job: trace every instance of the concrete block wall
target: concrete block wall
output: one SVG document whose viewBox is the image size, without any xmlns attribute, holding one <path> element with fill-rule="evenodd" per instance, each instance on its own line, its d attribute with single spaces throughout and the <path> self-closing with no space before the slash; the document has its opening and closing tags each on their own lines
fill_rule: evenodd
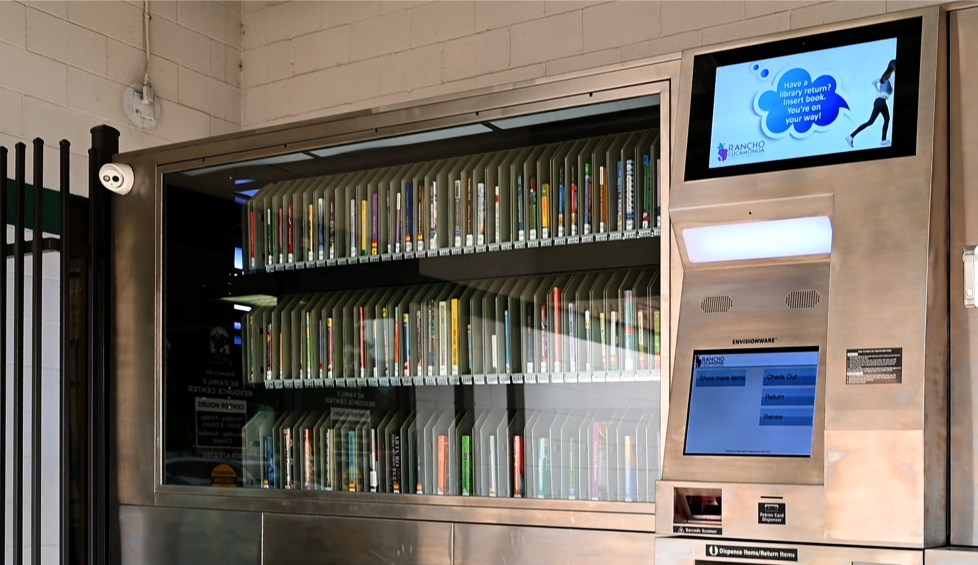
<svg viewBox="0 0 978 565">
<path fill-rule="evenodd" d="M 745 0 L 699 1 L 480 1 L 420 2 L 363 0 L 319 2 L 242 2 L 242 127 L 248 129 L 487 87 L 501 87 L 519 82 L 676 53 L 682 49 L 902 10 L 937 2 L 927 1 L 851 0 L 835 1 L 801 0 L 777 1 Z"/>
<path fill-rule="evenodd" d="M 143 42 L 143 1 L 49 1 L 27 2 L 4 0 L 0 2 L 0 144 L 12 149 L 14 142 L 41 136 L 53 151 L 46 160 L 45 177 L 48 187 L 57 180 L 57 143 L 63 137 L 72 142 L 72 192 L 86 194 L 87 156 L 91 127 L 104 123 L 121 130 L 120 147 L 124 151 L 238 131 L 241 116 L 240 57 L 240 3 L 236 1 L 150 1 L 151 80 L 162 106 L 162 119 L 155 129 L 147 131 L 131 125 L 122 108 L 122 98 L 126 85 L 142 83 L 145 61 Z"/>
</svg>

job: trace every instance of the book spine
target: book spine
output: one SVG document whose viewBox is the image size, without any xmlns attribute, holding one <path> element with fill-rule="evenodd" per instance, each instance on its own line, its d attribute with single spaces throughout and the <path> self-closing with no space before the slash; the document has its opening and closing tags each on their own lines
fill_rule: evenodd
<svg viewBox="0 0 978 565">
<path fill-rule="evenodd" d="M 275 488 L 276 473 L 275 472 L 275 448 L 273 436 L 265 436 L 263 441 L 264 445 L 264 458 L 262 487 L 267 489 L 271 488 Z"/>
<path fill-rule="evenodd" d="M 529 184 L 529 202 L 528 221 L 529 239 L 533 240 L 537 239 L 537 233 L 539 212 L 538 205 L 538 191 L 537 180 L 535 177 L 531 177 Z"/>
<path fill-rule="evenodd" d="M 391 367 L 392 352 L 394 349 L 390 334 L 391 326 L 388 316 L 388 311 L 387 307 L 382 307 L 382 319 L 381 319 L 383 339 L 383 373 L 378 376 L 382 377 L 386 377 L 392 374 Z"/>
<path fill-rule="evenodd" d="M 593 367 L 592 350 L 593 350 L 592 339 L 591 314 L 590 309 L 586 309 L 584 314 L 585 334 L 585 340 L 584 344 L 585 348 L 585 371 L 592 371 Z"/>
<path fill-rule="evenodd" d="M 417 212 L 416 242 L 416 251 L 423 251 L 425 247 L 425 231 L 424 216 L 426 205 L 428 201 L 426 197 L 427 187 L 423 181 L 417 188 L 417 204 L 416 208 Z"/>
<path fill-rule="evenodd" d="M 537 466 L 537 498 L 548 498 L 550 495 L 550 480 L 551 468 L 549 444 L 549 439 L 540 437 L 538 441 Z"/>
<path fill-rule="evenodd" d="M 522 172 L 517 174 L 517 237 L 517 241 L 524 241 L 526 237 L 526 227 L 524 203 L 524 197 L 523 176 Z"/>
<path fill-rule="evenodd" d="M 417 438 L 415 443 L 417 456 L 416 457 L 416 479 L 415 493 L 420 495 L 424 494 L 424 465 L 425 463 L 423 451 L 424 440 L 422 431 L 419 430 L 417 434 Z"/>
<path fill-rule="evenodd" d="M 284 207 L 280 207 L 278 210 L 278 237 L 277 244 L 279 257 L 277 262 L 283 265 L 286 261 L 287 242 L 286 235 L 286 215 Z"/>
<path fill-rule="evenodd" d="M 327 378 L 333 378 L 335 375 L 334 371 L 335 369 L 335 351 L 334 326 L 332 317 L 327 317 L 328 350 Z"/>
<path fill-rule="evenodd" d="M 562 371 L 563 344 L 562 325 L 561 292 L 560 287 L 555 286 L 553 293 L 553 315 L 552 319 L 553 333 L 553 369 L 556 373 Z"/>
<path fill-rule="evenodd" d="M 462 242 L 463 206 L 461 180 L 457 178 L 454 182 L 454 240 L 453 247 L 462 247 Z"/>
<path fill-rule="evenodd" d="M 458 375 L 460 372 L 460 363 L 461 359 L 460 350 L 460 331 L 459 308 L 459 300 L 453 297 L 451 300 L 451 375 Z"/>
<path fill-rule="evenodd" d="M 618 351 L 619 347 L 618 338 L 618 313 L 615 309 L 610 312 L 609 329 L 609 340 L 608 344 L 609 352 L 609 364 L 610 370 L 618 370 Z"/>
<path fill-rule="evenodd" d="M 395 194 L 395 219 L 394 242 L 394 253 L 401 253 L 402 245 L 402 221 L 401 204 L 402 196 L 400 192 Z"/>
<path fill-rule="evenodd" d="M 579 204 L 578 199 L 577 171 L 575 166 L 571 168 L 570 191 L 570 236 L 578 236 L 578 228 L 577 224 L 578 218 L 578 208 Z"/>
<path fill-rule="evenodd" d="M 403 346 L 402 317 L 400 305 L 396 305 L 393 319 L 389 322 L 393 325 L 394 335 L 393 349 L 394 355 L 393 364 L 391 370 L 390 376 L 395 377 L 399 377 L 403 366 Z"/>
<path fill-rule="evenodd" d="M 540 364 L 539 371 L 544 372 L 548 371 L 550 361 L 548 323 L 548 314 L 546 304 L 541 304 L 540 307 Z"/>
<path fill-rule="evenodd" d="M 644 309 L 639 309 L 637 313 L 637 328 L 638 350 L 638 368 L 643 371 L 647 369 L 647 355 L 648 349 L 646 337 L 645 318 L 645 313 Z"/>
<path fill-rule="evenodd" d="M 348 430 L 347 435 L 347 471 L 348 475 L 347 488 L 348 492 L 356 492 L 358 491 L 357 446 L 356 432 L 353 430 Z"/>
<path fill-rule="evenodd" d="M 439 220 L 438 215 L 438 196 L 437 181 L 432 181 L 430 193 L 429 231 L 428 248 L 433 250 L 438 248 L 438 224 Z"/>
<path fill-rule="evenodd" d="M 643 175 L 643 185 L 642 214 L 641 225 L 642 229 L 649 229 L 651 225 L 652 193 L 651 164 L 649 155 L 643 155 L 642 159 Z"/>
<path fill-rule="evenodd" d="M 637 477 L 635 455 L 635 444 L 633 436 L 625 435 L 624 440 L 625 490 L 624 499 L 627 502 L 632 502 L 636 500 L 637 482 Z"/>
<path fill-rule="evenodd" d="M 437 469 L 436 494 L 441 495 L 448 494 L 448 471 L 449 464 L 448 439 L 448 435 L 437 435 Z"/>
<path fill-rule="evenodd" d="M 294 208 L 294 204 L 290 202 L 288 206 L 287 227 L 287 251 L 288 263 L 295 263 L 295 249 Z"/>
<path fill-rule="evenodd" d="M 411 328 L 409 311 L 402 314 L 402 330 L 404 347 L 404 351 L 403 360 L 404 358 L 403 374 L 406 378 L 411 376 L 411 369 L 414 358 L 413 353 Z"/>
<path fill-rule="evenodd" d="M 332 260 L 336 258 L 336 219 L 335 200 L 331 199 L 329 205 L 329 229 L 328 258 Z"/>
<path fill-rule="evenodd" d="M 436 307 L 433 300 L 428 302 L 428 336 L 429 338 L 427 376 L 434 376 L 434 373 L 437 361 L 436 357 L 438 349 L 438 327 L 436 313 Z"/>
<path fill-rule="evenodd" d="M 266 347 L 265 356 L 267 361 L 266 372 L 266 380 L 274 379 L 274 367 L 273 369 L 274 358 L 273 351 L 274 353 L 273 334 L 273 327 L 271 322 L 266 324 L 265 335 L 265 343 Z"/>
<path fill-rule="evenodd" d="M 257 258 L 256 235 L 256 221 L 254 209 L 248 211 L 248 219 L 249 231 L 248 235 L 250 260 L 249 261 L 249 267 L 252 271 L 257 268 Z"/>
<path fill-rule="evenodd" d="M 357 223 L 356 203 L 355 199 L 351 199 L 349 213 L 350 213 L 349 226 L 348 225 L 350 240 L 350 257 L 354 257 L 358 255 L 357 246 L 357 231 L 356 227 Z"/>
<path fill-rule="evenodd" d="M 565 176 L 564 169 L 562 166 L 559 170 L 558 195 L 558 208 L 556 232 L 557 232 L 557 237 L 564 237 L 565 233 L 566 194 L 565 185 Z"/>
<path fill-rule="evenodd" d="M 365 313 L 365 307 L 361 305 L 358 307 L 359 329 L 359 372 L 358 377 L 365 378 L 367 377 L 366 371 L 367 355 L 367 342 L 366 333 L 367 321 Z"/>
<path fill-rule="evenodd" d="M 621 161 L 617 161 L 617 181 L 616 185 L 617 191 L 617 220 L 616 227 L 619 232 L 625 227 L 623 215 L 625 211 L 624 180 L 624 163 Z"/>
<path fill-rule="evenodd" d="M 370 255 L 375 256 L 379 255 L 379 231 L 380 227 L 379 214 L 379 192 L 374 192 L 371 196 L 371 205 L 370 244 Z"/>
<path fill-rule="evenodd" d="M 655 202 L 654 211 L 654 220 L 656 228 L 660 227 L 661 219 L 661 210 L 662 188 L 661 184 L 662 180 L 661 171 L 661 158 L 657 158 L 655 164 L 655 171 L 654 190 L 655 194 L 653 198 Z"/>
<path fill-rule="evenodd" d="M 493 374 L 498 374 L 498 343 L 497 334 L 493 333 L 490 337 L 490 341 L 491 361 L 491 369 Z"/>
<path fill-rule="evenodd" d="M 525 496 L 524 481 L 524 470 L 523 437 L 520 435 L 513 435 L 513 487 L 512 496 L 515 498 L 522 498 Z"/>
<path fill-rule="evenodd" d="M 424 376 L 425 353 L 424 348 L 425 335 L 421 308 L 419 308 L 415 317 L 415 323 L 417 347 L 417 369 L 414 376 L 420 377 Z M 430 375 L 432 358 L 433 353 L 429 350 L 428 357 L 428 366 Z"/>
<path fill-rule="evenodd" d="M 315 346 L 313 331 L 314 325 L 313 316 L 313 312 L 307 310 L 306 315 L 306 349 L 307 353 L 306 366 L 306 378 L 310 379 L 314 378 L 313 371 L 314 364 Z"/>
<path fill-rule="evenodd" d="M 269 266 L 274 264 L 274 236 L 275 232 L 273 212 L 271 208 L 268 208 L 265 215 L 266 225 L 265 233 L 266 239 L 266 262 Z"/>
<path fill-rule="evenodd" d="M 476 203 L 473 197 L 473 189 L 472 178 L 468 177 L 466 185 L 466 196 L 463 205 L 465 208 L 466 228 L 465 233 L 465 245 L 470 246 L 474 245 L 474 233 L 475 235 L 473 212 L 476 207 Z"/>
<path fill-rule="evenodd" d="M 377 463 L 378 459 L 377 442 L 377 431 L 373 427 L 370 431 L 370 447 L 369 470 L 368 476 L 369 478 L 369 492 L 378 492 L 378 480 Z"/>
<path fill-rule="evenodd" d="M 327 344 L 326 318 L 320 312 L 318 323 L 318 372 L 317 374 L 320 379 L 326 378 Z"/>
<path fill-rule="evenodd" d="M 606 179 L 604 166 L 599 166 L 599 216 L 598 223 L 599 227 L 598 232 L 603 233 L 607 230 L 609 218 L 609 201 L 608 184 Z"/>
<path fill-rule="evenodd" d="M 408 181 L 405 185 L 405 195 L 404 199 L 405 203 L 404 232 L 404 251 L 408 253 L 413 252 L 414 222 L 414 204 L 413 183 Z"/>
<path fill-rule="evenodd" d="M 525 341 L 526 356 L 525 360 L 526 370 L 527 373 L 534 373 L 534 362 L 535 358 L 534 343 L 534 337 L 533 335 L 535 326 L 533 321 L 532 304 L 527 304 L 526 312 Z"/>
<path fill-rule="evenodd" d="M 315 249 L 316 251 L 316 242 L 315 235 L 316 231 L 315 218 L 315 207 L 311 202 L 308 206 L 307 223 L 307 261 L 312 262 L 316 260 Z"/>
<path fill-rule="evenodd" d="M 541 183 L 540 195 L 541 233 L 541 238 L 550 238 L 550 217 L 551 213 L 550 192 L 550 185 L 547 183 Z"/>
<path fill-rule="evenodd" d="M 486 226 L 487 222 L 486 195 L 486 189 L 484 181 L 477 184 L 477 203 L 478 207 L 477 220 L 477 232 L 476 245 L 482 245 L 486 244 Z"/>
<path fill-rule="evenodd" d="M 314 466 L 315 461 L 314 452 L 315 454 L 314 445 L 313 430 L 309 428 L 303 429 L 304 459 L 304 490 L 315 490 L 315 485 Z"/>
<path fill-rule="evenodd" d="M 497 184 L 494 189 L 494 242 L 497 244 L 501 243 L 501 200 L 499 187 Z"/>
<path fill-rule="evenodd" d="M 328 246 L 326 241 L 327 227 L 327 222 L 325 202 L 323 198 L 317 198 L 317 216 L 318 220 L 317 227 L 318 252 L 317 259 L 323 262 L 326 258 L 326 251 Z M 329 220 L 329 229 L 331 233 L 333 229 L 333 220 L 331 214 Z"/>
<path fill-rule="evenodd" d="M 294 476 L 294 451 L 293 430 L 287 426 L 282 429 L 283 436 L 284 480 L 284 489 L 295 489 Z"/>
<path fill-rule="evenodd" d="M 473 494 L 472 489 L 472 436 L 468 435 L 461 435 L 461 473 L 460 482 L 462 496 L 470 496 Z"/>
<path fill-rule="evenodd" d="M 401 482 L 402 478 L 401 459 L 401 437 L 399 431 L 394 431 L 391 436 L 391 450 L 390 454 L 391 458 L 390 466 L 391 470 L 391 492 L 397 494 L 401 494 Z"/>
<path fill-rule="evenodd" d="M 447 376 L 449 368 L 449 357 L 451 353 L 449 338 L 450 333 L 448 306 L 447 301 L 440 301 L 438 305 L 438 326 L 439 376 Z"/>
<path fill-rule="evenodd" d="M 631 371 L 635 370 L 636 337 L 635 318 L 636 318 L 634 297 L 632 290 L 624 290 L 624 331 L 625 335 L 624 354 L 624 370 Z"/>
<path fill-rule="evenodd" d="M 586 235 L 590 234 L 592 230 L 591 212 L 592 208 L 592 171 L 591 164 L 587 163 L 584 167 L 584 181 L 583 198 L 584 202 L 583 219 L 583 234 Z"/>
<path fill-rule="evenodd" d="M 599 327 L 599 334 L 601 370 L 608 371 L 608 365 L 607 337 L 606 328 L 606 318 L 603 311 L 599 313 L 598 319 Z"/>
<path fill-rule="evenodd" d="M 489 474 L 488 497 L 497 497 L 498 488 L 497 480 L 498 474 L 498 464 L 496 442 L 496 436 L 491 434 L 489 435 Z"/>
<path fill-rule="evenodd" d="M 510 313 L 507 308 L 504 312 L 504 361 L 505 371 L 508 375 L 511 371 L 511 341 L 510 318 Z"/>
<path fill-rule="evenodd" d="M 627 159 L 625 167 L 625 230 L 635 230 L 635 215 L 636 207 L 635 180 L 634 161 L 631 159 Z"/>
<path fill-rule="evenodd" d="M 465 370 L 465 374 L 473 374 L 475 365 L 474 363 L 473 330 L 471 323 L 467 323 L 466 331 L 467 333 L 467 364 Z"/>
</svg>

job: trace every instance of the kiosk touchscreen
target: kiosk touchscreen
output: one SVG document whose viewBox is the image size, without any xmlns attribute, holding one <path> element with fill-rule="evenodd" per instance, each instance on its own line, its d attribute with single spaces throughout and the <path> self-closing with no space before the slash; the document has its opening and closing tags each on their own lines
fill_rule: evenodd
<svg viewBox="0 0 978 565">
<path fill-rule="evenodd" d="M 714 563 L 713 557 L 766 558 L 784 549 L 785 561 L 821 563 L 842 551 L 866 563 L 919 563 L 924 549 L 946 540 L 946 482 L 947 216 L 944 64 L 942 60 L 944 20 L 938 6 L 882 17 L 857 26 L 839 25 L 684 53 L 670 208 L 673 241 L 682 271 L 673 278 L 674 352 L 661 481 L 657 484 L 657 556 L 670 563 Z M 880 547 L 892 552 L 884 562 L 872 557 Z"/>
</svg>

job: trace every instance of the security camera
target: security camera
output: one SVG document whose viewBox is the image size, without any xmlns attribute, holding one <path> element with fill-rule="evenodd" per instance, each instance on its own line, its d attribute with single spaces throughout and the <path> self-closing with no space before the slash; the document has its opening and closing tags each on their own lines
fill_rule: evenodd
<svg viewBox="0 0 978 565">
<path fill-rule="evenodd" d="M 120 195 L 125 195 L 129 193 L 133 187 L 134 183 L 134 173 L 132 167 L 126 164 L 120 163 L 106 163 L 99 169 L 99 178 L 104 187 Z"/>
</svg>

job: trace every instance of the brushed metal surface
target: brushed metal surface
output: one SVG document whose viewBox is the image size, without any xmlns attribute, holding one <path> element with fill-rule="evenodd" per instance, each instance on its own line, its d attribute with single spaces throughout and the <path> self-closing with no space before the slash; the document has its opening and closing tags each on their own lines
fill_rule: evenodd
<svg viewBox="0 0 978 565">
<path fill-rule="evenodd" d="M 978 562 L 978 548 L 968 547 L 945 547 L 947 548 L 931 549 L 925 551 L 925 561 L 927 565 L 972 565 Z"/>
<path fill-rule="evenodd" d="M 950 500 L 950 543 L 957 545 L 978 545 L 978 436 L 978 387 L 978 316 L 975 311 L 964 308 L 962 301 L 964 272 L 961 257 L 965 246 L 978 243 L 978 224 L 975 220 L 978 202 L 978 113 L 973 103 L 973 78 L 978 71 L 978 7 L 950 13 L 950 88 L 949 97 L 950 111 L 955 118 L 949 123 L 950 153 L 950 294 L 951 347 L 950 404 L 950 476 L 952 496 Z"/>
<path fill-rule="evenodd" d="M 805 518 L 825 525 L 824 530 L 800 541 L 924 548 L 946 543 L 947 465 L 947 285 L 947 70 L 945 12 L 937 6 L 853 22 L 846 22 L 804 31 L 810 33 L 917 16 L 923 20 L 916 156 L 684 183 L 688 121 L 678 119 L 670 209 L 674 243 L 683 261 L 673 261 L 673 304 L 680 304 L 671 401 L 673 412 L 689 400 L 689 350 L 702 345 L 683 340 L 688 295 L 701 268 L 687 265 L 681 237 L 682 229 L 707 223 L 723 223 L 792 216 L 830 214 L 833 224 L 826 330 L 820 363 L 824 361 L 824 461 L 813 475 L 798 476 L 796 469 L 771 469 L 758 462 L 758 481 L 822 489 L 823 504 L 811 504 Z M 900 347 L 903 352 L 903 376 L 900 384 L 846 385 L 846 350 Z M 686 481 L 731 469 L 742 472 L 737 464 L 712 462 L 714 469 L 677 472 L 686 421 L 670 414 L 663 475 L 673 481 Z M 684 52 L 679 108 L 688 108 L 693 55 L 716 50 L 716 46 Z M 673 499 L 658 498 L 658 531 L 671 531 L 672 519 L 665 518 Z M 724 48 L 789 37 L 794 32 L 742 41 Z M 761 540 L 770 534 L 754 520 L 753 529 L 743 536 Z M 758 485 L 752 495 L 755 499 L 771 485 Z M 670 490 L 660 485 L 659 497 Z M 747 334 L 758 326 L 744 325 Z M 724 517 L 724 536 L 729 527 Z"/>
<path fill-rule="evenodd" d="M 431 522 L 285 515 L 281 514 L 264 514 L 261 533 L 262 547 L 262 563 L 266 565 L 305 563 L 341 563 L 353 565 L 384 564 L 451 565 L 452 561 L 452 524 Z"/>
<path fill-rule="evenodd" d="M 164 508 L 124 505 L 119 507 L 119 530 L 120 534 L 119 563 L 138 565 L 168 565 L 178 563 L 182 565 L 210 565 L 215 563 L 256 564 L 261 561 L 261 538 L 262 528 L 261 515 L 256 513 Z"/>
<path fill-rule="evenodd" d="M 454 533 L 455 563 L 470 565 L 527 564 L 619 563 L 651 565 L 655 563 L 654 546 L 654 537 L 650 534 L 585 530 L 573 530 L 492 525 L 456 524 Z M 660 563 L 673 563 L 668 560 Z"/>
<path fill-rule="evenodd" d="M 923 550 L 897 550 L 863 547 L 823 546 L 758 542 L 670 538 L 657 538 L 655 546 L 656 559 L 658 563 L 673 565 L 706 565 L 726 563 L 744 563 L 761 564 L 796 563 L 805 565 L 923 565 L 925 560 Z M 775 552 L 780 550 L 797 553 L 797 559 L 787 558 L 783 559 L 763 558 L 759 559 L 723 557 L 721 547 L 754 550 L 759 549 Z M 927 565 L 931 564 L 928 551 Z"/>
</svg>

